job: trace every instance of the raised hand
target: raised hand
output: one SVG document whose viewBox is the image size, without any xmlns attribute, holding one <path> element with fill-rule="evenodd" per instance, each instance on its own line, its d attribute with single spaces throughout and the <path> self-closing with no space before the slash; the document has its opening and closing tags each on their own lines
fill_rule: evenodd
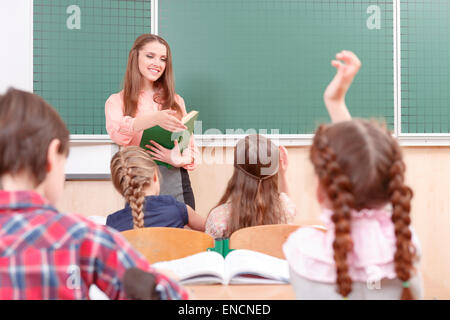
<svg viewBox="0 0 450 320">
<path fill-rule="evenodd" d="M 287 149 L 283 146 L 279 146 L 279 173 L 284 175 L 286 173 L 288 166 L 288 153 Z"/>
<path fill-rule="evenodd" d="M 336 59 L 332 60 L 331 63 L 337 70 L 336 74 L 325 90 L 324 95 L 324 101 L 333 122 L 343 121 L 352 119 L 345 104 L 345 96 L 354 78 L 358 72 L 361 66 L 361 63 L 359 59 L 353 52 L 344 50 L 336 54 Z"/>
<path fill-rule="evenodd" d="M 289 185 L 287 176 L 288 162 L 288 153 L 287 149 L 283 146 L 279 146 L 279 172 L 278 170 L 279 176 L 279 191 L 285 193 L 290 197 L 291 197 Z"/>
</svg>

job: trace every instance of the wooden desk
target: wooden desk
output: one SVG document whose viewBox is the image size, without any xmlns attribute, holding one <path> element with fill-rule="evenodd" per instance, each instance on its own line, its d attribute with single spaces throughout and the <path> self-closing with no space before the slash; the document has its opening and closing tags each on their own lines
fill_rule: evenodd
<svg viewBox="0 0 450 320">
<path fill-rule="evenodd" d="M 255 285 L 187 285 L 183 286 L 190 292 L 190 299 L 195 300 L 291 300 L 295 299 L 295 294 L 292 286 L 287 284 L 267 285 L 253 284 Z"/>
</svg>

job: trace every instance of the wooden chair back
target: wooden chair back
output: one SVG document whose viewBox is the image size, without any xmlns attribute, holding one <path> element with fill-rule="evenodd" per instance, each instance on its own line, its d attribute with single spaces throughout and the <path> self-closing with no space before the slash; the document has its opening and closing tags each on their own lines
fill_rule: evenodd
<svg viewBox="0 0 450 320">
<path fill-rule="evenodd" d="M 209 248 L 214 247 L 214 239 L 210 236 L 202 232 L 180 228 L 158 227 L 143 228 L 128 230 L 121 233 L 135 249 L 145 256 L 150 263 L 155 263 L 161 261 L 165 261 L 182 258 L 194 254 L 205 251 Z"/>
<path fill-rule="evenodd" d="M 244 249 L 253 250 L 279 258 L 285 259 L 284 252 L 283 254 L 282 246 L 292 232 L 296 231 L 301 225 L 276 224 L 271 225 L 264 225 L 244 228 L 236 231 L 231 235 L 229 242 L 229 247 L 232 249 Z M 314 227 L 324 231 L 327 229 L 320 226 L 314 226 Z"/>
</svg>

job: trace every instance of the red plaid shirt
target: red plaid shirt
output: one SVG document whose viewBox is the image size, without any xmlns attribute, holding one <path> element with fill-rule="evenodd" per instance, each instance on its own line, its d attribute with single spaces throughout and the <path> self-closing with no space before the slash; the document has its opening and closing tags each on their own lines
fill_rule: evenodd
<svg viewBox="0 0 450 320">
<path fill-rule="evenodd" d="M 144 257 L 134 250 L 119 233 L 108 227 L 100 225 L 80 216 L 60 213 L 39 194 L 31 191 L 6 192 L 0 190 L 0 299 L 88 299 L 89 288 L 93 283 L 112 299 L 126 299 L 121 280 L 125 271 L 131 267 L 137 267 L 156 274 L 157 289 L 163 299 L 188 299 L 187 292 L 175 282 L 153 270 Z"/>
</svg>

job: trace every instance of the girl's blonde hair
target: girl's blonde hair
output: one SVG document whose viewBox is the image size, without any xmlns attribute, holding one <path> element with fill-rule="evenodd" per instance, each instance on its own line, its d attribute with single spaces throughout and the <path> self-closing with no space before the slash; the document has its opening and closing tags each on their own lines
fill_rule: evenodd
<svg viewBox="0 0 450 320">
<path fill-rule="evenodd" d="M 416 252 L 411 240 L 412 236 L 410 229 L 410 206 L 413 192 L 404 182 L 405 165 L 400 146 L 384 126 L 372 121 L 356 119 L 329 125 L 321 125 L 316 131 L 311 148 L 310 157 L 321 186 L 325 191 L 333 206 L 332 220 L 335 226 L 335 239 L 333 245 L 336 268 L 338 292 L 345 297 L 352 291 L 352 280 L 348 273 L 347 255 L 352 250 L 353 244 L 351 236 L 351 209 L 360 210 L 364 208 L 378 208 L 390 202 L 393 208 L 392 221 L 395 227 L 396 243 L 396 249 L 394 260 L 397 277 L 405 283 L 400 299 L 414 299 L 412 292 L 408 287 L 413 267 L 413 259 Z"/>
<path fill-rule="evenodd" d="M 152 180 L 155 173 L 159 173 L 156 163 L 151 158 L 143 149 L 137 146 L 122 147 L 111 159 L 110 166 L 112 181 L 117 191 L 124 197 L 131 207 L 133 219 L 133 224 L 134 228 L 144 228 L 144 206 L 145 196 L 144 189 L 152 184 Z"/>
</svg>

